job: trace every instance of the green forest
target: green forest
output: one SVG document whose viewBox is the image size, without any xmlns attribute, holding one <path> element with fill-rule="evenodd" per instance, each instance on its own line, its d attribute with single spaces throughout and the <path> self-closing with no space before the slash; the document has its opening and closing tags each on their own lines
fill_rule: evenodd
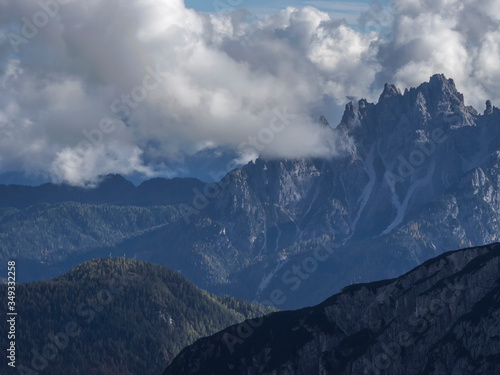
<svg viewBox="0 0 500 375">
<path fill-rule="evenodd" d="M 221 297 L 210 294 L 196 287 L 181 275 L 164 267 L 124 258 L 106 258 L 93 260 L 80 265 L 64 275 L 51 280 L 17 285 L 16 298 L 18 315 L 17 319 L 16 336 L 18 367 L 34 370 L 33 364 L 43 369 L 43 373 L 54 375 L 79 374 L 160 374 L 181 349 L 201 337 L 210 335 L 228 326 L 256 316 L 265 315 L 275 310 L 225 296 Z M 7 324 L 4 320 L 0 325 L 3 332 L 7 332 Z M 5 285 L 0 285 L 0 292 L 5 295 L 7 291 Z M 57 353 L 52 352 L 59 336 Z"/>
</svg>

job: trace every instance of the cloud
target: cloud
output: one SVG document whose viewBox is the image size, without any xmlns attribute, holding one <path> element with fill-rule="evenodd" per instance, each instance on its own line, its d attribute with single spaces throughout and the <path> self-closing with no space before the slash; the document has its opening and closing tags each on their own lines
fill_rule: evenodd
<svg viewBox="0 0 500 375">
<path fill-rule="evenodd" d="M 427 0 L 413 1 L 393 0 L 393 7 L 395 14 L 394 24 L 391 33 L 392 39 L 386 43 L 381 43 L 378 56 L 385 69 L 378 74 L 377 84 L 390 79 L 400 87 L 415 86 L 428 79 L 429 75 L 440 72 L 454 79 L 458 87 L 465 95 L 466 103 L 482 110 L 486 99 L 490 98 L 497 102 L 500 98 L 500 77 L 496 63 L 500 61 L 499 49 L 500 43 L 500 0 L 447 0 L 433 1 Z"/>
<path fill-rule="evenodd" d="M 224 148 L 236 151 L 242 159 L 260 154 L 270 157 L 334 156 L 343 150 L 334 130 L 323 128 L 317 121 L 320 114 L 327 114 L 331 123 L 338 122 L 348 97 L 376 99 L 384 82 L 395 82 L 400 88 L 417 85 L 436 72 L 454 78 L 471 105 L 480 106 L 487 98 L 500 99 L 500 53 L 499 1 L 490 0 L 478 1 L 394 1 L 391 8 L 375 3 L 359 19 L 366 28 L 356 28 L 313 7 L 288 8 L 259 20 L 252 20 L 249 13 L 241 10 L 228 14 L 206 14 L 187 9 L 182 0 L 110 0 L 76 1 L 48 0 L 40 2 L 5 0 L 0 3 L 0 162 L 0 172 L 20 171 L 74 184 L 85 184 L 100 174 L 113 173 L 174 176 L 189 156 L 212 149 Z M 271 125 L 277 110 L 295 115 L 283 131 L 273 131 Z M 253 153 L 247 144 L 250 139 L 258 139 Z M 271 136 L 262 129 L 275 132 Z"/>
<path fill-rule="evenodd" d="M 369 4 L 362 2 L 334 2 L 322 0 L 318 0 L 314 1 L 306 1 L 306 4 L 318 8 L 327 9 L 332 11 L 345 12 L 350 12 L 357 13 L 361 11 L 365 11 L 369 6 Z"/>
</svg>

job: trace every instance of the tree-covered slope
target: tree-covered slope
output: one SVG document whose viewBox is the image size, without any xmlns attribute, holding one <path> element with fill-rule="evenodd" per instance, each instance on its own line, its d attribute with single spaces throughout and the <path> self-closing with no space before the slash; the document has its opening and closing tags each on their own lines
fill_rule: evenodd
<svg viewBox="0 0 500 375">
<path fill-rule="evenodd" d="M 160 266 L 123 258 L 107 258 L 90 261 L 53 280 L 18 285 L 16 293 L 17 309 L 16 339 L 17 355 L 17 369 L 32 375 L 36 372 L 54 375 L 63 374 L 104 374 L 108 375 L 159 374 L 182 348 L 200 338 L 250 317 L 264 314 L 272 310 L 228 297 L 217 297 L 199 289 L 177 273 Z M 7 332 L 7 322 L 3 318 L 0 326 L 3 332 Z M 6 285 L 1 285 L 0 290 L 1 295 L 6 295 Z"/>
<path fill-rule="evenodd" d="M 0 257 L 5 258 L 24 257 L 39 261 L 53 263 L 64 260 L 68 255 L 75 253 L 82 253 L 92 249 L 103 247 L 112 246 L 124 240 L 144 233 L 169 223 L 179 216 L 177 210 L 171 206 L 155 207 L 120 206 L 104 205 L 92 205 L 74 202 L 66 202 L 55 204 L 41 204 L 21 210 L 14 208 L 0 208 Z"/>
</svg>

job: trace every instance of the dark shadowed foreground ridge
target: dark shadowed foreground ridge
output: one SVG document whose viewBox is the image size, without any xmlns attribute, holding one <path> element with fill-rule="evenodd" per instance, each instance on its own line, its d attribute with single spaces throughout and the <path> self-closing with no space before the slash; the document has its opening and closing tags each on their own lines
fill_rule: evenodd
<svg viewBox="0 0 500 375">
<path fill-rule="evenodd" d="M 457 374 L 491 375 L 500 373 L 500 243 L 487 246 L 472 248 L 446 253 L 428 261 L 399 278 L 372 283 L 352 285 L 315 307 L 270 314 L 257 324 L 251 320 L 246 328 L 242 324 L 230 327 L 210 337 L 201 339 L 181 352 L 162 375 L 192 375 L 259 374 L 274 375 L 297 374 L 305 375 L 390 374 L 426 375 Z"/>
</svg>

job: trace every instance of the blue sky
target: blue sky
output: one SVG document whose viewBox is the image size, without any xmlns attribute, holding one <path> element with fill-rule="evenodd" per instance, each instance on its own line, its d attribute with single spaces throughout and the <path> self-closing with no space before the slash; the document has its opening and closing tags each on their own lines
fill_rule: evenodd
<svg viewBox="0 0 500 375">
<path fill-rule="evenodd" d="M 186 6 L 204 12 L 215 12 L 217 6 L 226 5 L 230 9 L 232 4 L 238 4 L 233 8 L 246 9 L 260 17 L 266 14 L 275 13 L 289 6 L 298 7 L 312 6 L 329 13 L 335 18 L 344 18 L 351 23 L 355 23 L 359 14 L 363 11 L 368 9 L 373 1 L 365 1 L 361 0 L 355 1 L 350 1 L 300 0 L 274 0 L 270 1 L 258 0 L 217 0 L 213 1 L 199 0 L 185 0 Z M 388 1 L 384 0 L 379 3 L 387 3 Z"/>
</svg>

